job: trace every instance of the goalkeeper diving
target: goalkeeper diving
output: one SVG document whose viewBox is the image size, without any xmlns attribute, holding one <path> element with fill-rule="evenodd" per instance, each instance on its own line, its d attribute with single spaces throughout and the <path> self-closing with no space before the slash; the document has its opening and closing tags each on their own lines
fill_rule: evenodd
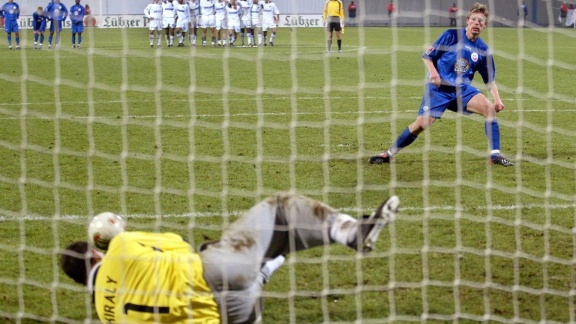
<svg viewBox="0 0 576 324">
<path fill-rule="evenodd" d="M 392 196 L 381 203 L 372 214 L 358 219 L 342 213 L 323 203 L 303 196 L 291 194 L 279 194 L 258 203 L 224 231 L 219 241 L 204 244 L 197 253 L 181 236 L 171 233 L 124 232 L 112 239 L 107 252 L 104 256 L 86 242 L 73 242 L 62 252 L 61 263 L 64 272 L 76 282 L 87 286 L 93 298 L 99 319 L 104 322 L 125 323 L 249 323 L 261 321 L 261 295 L 263 287 L 275 270 L 281 266 L 286 254 L 329 244 L 337 243 L 363 253 L 372 251 L 382 229 L 395 220 L 399 205 L 399 197 Z"/>
</svg>

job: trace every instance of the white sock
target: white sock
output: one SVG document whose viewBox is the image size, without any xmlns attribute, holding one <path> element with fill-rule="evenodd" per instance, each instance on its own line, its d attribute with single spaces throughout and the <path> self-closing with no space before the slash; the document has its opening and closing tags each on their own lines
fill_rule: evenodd
<svg viewBox="0 0 576 324">
<path fill-rule="evenodd" d="M 277 257 L 276 258 L 266 262 L 262 268 L 259 277 L 260 282 L 264 284 L 268 282 L 269 281 L 272 274 L 284 264 L 285 258 L 283 255 L 281 255 Z"/>
<path fill-rule="evenodd" d="M 174 37 L 175 36 L 170 35 L 170 43 L 168 44 L 173 45 Z"/>
<path fill-rule="evenodd" d="M 162 39 L 161 35 L 158 35 L 157 38 L 157 45 L 160 46 L 161 44 L 161 37 Z"/>
<path fill-rule="evenodd" d="M 261 33 L 259 33 L 258 36 L 258 45 L 262 45 L 262 43 L 263 37 Z"/>
<path fill-rule="evenodd" d="M 270 42 L 274 42 L 274 41 L 276 34 L 277 33 L 273 32 L 270 37 Z"/>
<path fill-rule="evenodd" d="M 150 45 L 153 45 L 154 37 L 153 35 L 149 35 L 150 43 Z"/>
</svg>

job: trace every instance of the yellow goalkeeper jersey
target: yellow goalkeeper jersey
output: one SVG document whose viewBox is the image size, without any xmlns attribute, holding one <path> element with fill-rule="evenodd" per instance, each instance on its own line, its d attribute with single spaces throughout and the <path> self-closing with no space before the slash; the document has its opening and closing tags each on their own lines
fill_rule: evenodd
<svg viewBox="0 0 576 324">
<path fill-rule="evenodd" d="M 327 0 L 325 4 L 323 15 L 323 20 L 326 21 L 327 17 L 336 16 L 340 17 L 341 21 L 344 21 L 344 13 L 343 4 L 341 0 Z"/>
<path fill-rule="evenodd" d="M 171 233 L 124 232 L 113 239 L 97 273 L 94 285 L 94 301 L 99 319 L 104 323 L 221 323 L 218 306 L 203 276 L 203 267 L 199 255 L 193 252 L 191 246 L 178 235 Z"/>
</svg>

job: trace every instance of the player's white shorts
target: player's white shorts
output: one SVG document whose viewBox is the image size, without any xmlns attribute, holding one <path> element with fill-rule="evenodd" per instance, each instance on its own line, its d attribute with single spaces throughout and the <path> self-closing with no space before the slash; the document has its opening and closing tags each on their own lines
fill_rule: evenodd
<svg viewBox="0 0 576 324">
<path fill-rule="evenodd" d="M 226 19 L 216 19 L 215 22 L 215 26 L 216 30 L 227 29 L 227 23 Z"/>
<path fill-rule="evenodd" d="M 175 18 L 163 18 L 163 28 L 174 28 L 175 26 Z"/>
<path fill-rule="evenodd" d="M 243 18 L 241 21 L 241 28 L 253 28 L 252 25 L 252 21 L 249 17 L 245 19 Z"/>
<path fill-rule="evenodd" d="M 238 33 L 242 30 L 241 29 L 239 21 L 238 23 L 232 24 L 231 23 L 228 27 L 228 29 L 232 31 L 232 30 L 237 33 Z"/>
<path fill-rule="evenodd" d="M 261 26 L 261 24 L 260 19 L 252 19 L 251 22 L 251 27 L 249 28 L 260 28 Z"/>
<path fill-rule="evenodd" d="M 162 22 L 159 20 L 150 20 L 149 23 L 149 30 L 153 31 L 154 30 L 161 31 L 162 29 Z"/>
<path fill-rule="evenodd" d="M 263 31 L 267 31 L 269 29 L 274 29 L 276 28 L 276 24 L 272 21 L 264 21 L 262 24 L 262 29 Z"/>
<path fill-rule="evenodd" d="M 189 28 L 190 24 L 190 21 L 185 19 L 179 19 L 176 24 L 176 28 L 180 29 L 184 32 L 187 32 Z"/>
<path fill-rule="evenodd" d="M 200 26 L 203 28 L 214 28 L 215 26 L 215 16 L 213 15 L 202 15 L 201 18 Z"/>
<path fill-rule="evenodd" d="M 190 27 L 193 28 L 198 28 L 199 26 L 199 20 L 197 16 L 191 16 L 190 21 Z"/>
</svg>

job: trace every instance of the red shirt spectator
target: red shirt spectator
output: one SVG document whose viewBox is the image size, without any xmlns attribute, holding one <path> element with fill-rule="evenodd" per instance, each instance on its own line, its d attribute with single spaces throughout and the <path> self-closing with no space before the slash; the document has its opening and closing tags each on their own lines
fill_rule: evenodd
<svg viewBox="0 0 576 324">
<path fill-rule="evenodd" d="M 393 0 L 391 0 L 387 8 L 388 12 L 388 14 L 389 18 L 390 18 L 392 14 L 395 10 L 395 6 L 394 5 Z"/>
<path fill-rule="evenodd" d="M 449 8 L 448 13 L 450 21 L 450 27 L 456 27 L 457 25 L 456 18 L 458 10 L 456 3 L 453 3 L 452 7 Z"/>
<path fill-rule="evenodd" d="M 349 18 L 354 18 L 356 17 L 356 13 L 357 7 L 354 2 L 355 1 L 351 1 L 350 5 L 348 7 Z"/>
<path fill-rule="evenodd" d="M 560 15 L 559 19 L 561 26 L 562 27 L 566 27 L 566 21 L 568 10 L 568 8 L 565 0 L 563 2 L 560 8 Z"/>
<path fill-rule="evenodd" d="M 353 0 L 348 7 L 348 15 L 350 26 L 355 26 L 356 24 L 356 17 L 357 7 Z"/>
</svg>

